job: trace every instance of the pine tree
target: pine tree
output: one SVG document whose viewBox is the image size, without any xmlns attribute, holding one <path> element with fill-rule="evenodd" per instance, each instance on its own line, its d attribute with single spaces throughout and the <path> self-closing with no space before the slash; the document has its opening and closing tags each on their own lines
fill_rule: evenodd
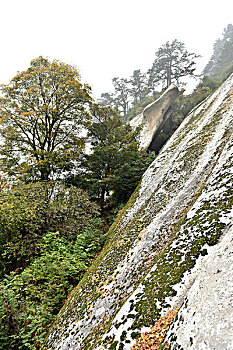
<svg viewBox="0 0 233 350">
<path fill-rule="evenodd" d="M 112 81 L 115 91 L 115 99 L 116 105 L 120 107 L 123 114 L 123 119 L 125 120 L 126 115 L 129 109 L 129 82 L 127 79 L 123 78 L 119 78 L 115 77 Z"/>
<path fill-rule="evenodd" d="M 141 103 L 146 96 L 148 92 L 148 88 L 147 79 L 146 75 L 141 72 L 139 68 L 138 70 L 134 70 L 130 80 L 131 87 L 129 90 L 130 95 L 133 97 L 133 104 Z"/>
<path fill-rule="evenodd" d="M 222 73 L 227 69 L 233 64 L 233 26 L 232 24 L 228 24 L 228 25 L 224 30 L 222 37 L 222 39 L 217 39 L 213 47 L 213 54 L 210 59 L 203 71 L 203 74 L 212 78 L 220 78 Z"/>
<path fill-rule="evenodd" d="M 182 78 L 189 76 L 195 77 L 195 59 L 200 56 L 194 53 L 190 53 L 185 49 L 185 45 L 177 40 L 173 40 L 171 43 L 167 42 L 161 47 L 157 50 L 155 59 L 152 68 L 148 71 L 149 75 L 149 81 L 152 91 L 155 86 L 162 83 L 167 89 L 173 81 L 179 85 L 181 82 Z"/>
</svg>

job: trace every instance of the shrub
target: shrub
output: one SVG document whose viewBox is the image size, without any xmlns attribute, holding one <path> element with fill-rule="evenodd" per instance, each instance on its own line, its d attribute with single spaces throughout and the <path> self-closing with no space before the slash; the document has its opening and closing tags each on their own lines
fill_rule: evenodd
<svg viewBox="0 0 233 350">
<path fill-rule="evenodd" d="M 94 203 L 90 201 L 88 196 L 84 191 L 71 186 L 68 188 L 62 185 L 58 185 L 52 182 L 44 183 L 40 183 L 21 184 L 5 190 L 0 193 L 0 248 L 2 268 L 2 272 L 9 273 L 10 270 L 27 265 L 31 258 L 40 254 L 40 240 L 44 233 L 50 231 L 59 231 L 60 236 L 64 236 L 70 241 L 75 241 L 77 235 L 84 232 L 85 228 L 89 228 L 93 227 L 93 217 L 98 217 L 98 208 Z"/>
<path fill-rule="evenodd" d="M 29 349 L 39 349 L 50 324 L 62 306 L 69 292 L 76 286 L 90 264 L 91 261 L 102 246 L 103 238 L 98 229 L 94 228 L 95 222 L 92 229 L 83 231 L 82 233 L 78 234 L 74 242 L 70 242 L 64 237 L 60 237 L 58 232 L 45 234 L 40 241 L 39 246 L 41 255 L 33 260 L 29 266 L 24 269 L 21 273 L 12 272 L 1 281 L 0 286 L 0 349 L 20 349 L 24 350 Z"/>
</svg>

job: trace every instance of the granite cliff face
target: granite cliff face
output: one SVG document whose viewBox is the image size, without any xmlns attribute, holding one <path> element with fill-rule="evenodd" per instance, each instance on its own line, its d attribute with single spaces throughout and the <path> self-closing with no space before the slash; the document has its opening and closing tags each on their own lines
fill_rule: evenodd
<svg viewBox="0 0 233 350">
<path fill-rule="evenodd" d="M 170 349 L 200 349 L 233 350 L 232 322 L 233 316 L 233 192 L 233 74 L 215 93 L 190 113 L 145 173 L 138 188 L 111 228 L 106 245 L 60 312 L 48 336 L 44 349 L 59 350 L 74 349 L 96 350 L 105 349 L 130 349 L 143 331 L 149 331 L 161 315 L 165 315 L 167 311 L 180 307 L 179 311 L 168 331 L 164 341 Z"/>
<path fill-rule="evenodd" d="M 170 116 L 169 108 L 174 101 L 182 91 L 180 93 L 176 86 L 173 83 L 157 100 L 150 104 L 146 106 L 142 113 L 137 116 L 130 121 L 130 125 L 134 128 L 140 125 L 143 125 L 140 135 L 140 144 L 141 148 L 149 149 L 154 137 L 156 132 L 161 124 Z"/>
</svg>

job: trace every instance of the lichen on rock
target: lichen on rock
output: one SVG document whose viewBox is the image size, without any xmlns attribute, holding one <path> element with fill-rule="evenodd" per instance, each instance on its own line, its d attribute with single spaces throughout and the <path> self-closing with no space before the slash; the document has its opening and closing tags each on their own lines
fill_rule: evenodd
<svg viewBox="0 0 233 350">
<path fill-rule="evenodd" d="M 233 192 L 232 187 L 233 173 L 232 169 L 233 149 L 233 108 L 232 104 L 233 92 L 233 76 L 231 76 L 214 94 L 191 112 L 164 147 L 158 156 L 145 173 L 139 186 L 127 205 L 109 231 L 107 242 L 103 250 L 71 295 L 56 319 L 44 345 L 44 349 L 64 350 L 69 349 L 112 349 L 130 349 L 143 332 L 148 331 L 168 310 L 181 306 L 178 316 L 184 311 L 187 299 L 191 304 L 189 295 L 195 295 L 190 292 L 198 282 L 198 277 L 207 262 L 213 256 L 212 249 L 221 250 L 221 237 L 229 233 L 232 217 Z M 181 339 L 183 330 L 179 323 L 171 338 L 166 339 L 173 347 L 171 339 L 177 338 L 182 346 Z M 192 341 L 194 345 L 197 340 L 197 331 L 195 337 Z M 232 278 L 232 274 L 228 274 L 228 279 Z M 202 337 L 208 336 L 203 332 Z"/>
</svg>

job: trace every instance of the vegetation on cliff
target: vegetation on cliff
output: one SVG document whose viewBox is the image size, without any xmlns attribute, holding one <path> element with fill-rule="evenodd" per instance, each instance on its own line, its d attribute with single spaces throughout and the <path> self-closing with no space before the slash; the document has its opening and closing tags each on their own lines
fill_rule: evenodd
<svg viewBox="0 0 233 350">
<path fill-rule="evenodd" d="M 159 48 L 156 52 L 156 58 L 151 68 L 145 73 L 141 72 L 140 69 L 134 71 L 130 79 L 124 78 L 113 78 L 114 93 L 102 93 L 100 102 L 106 105 L 117 106 L 122 112 L 121 114 L 124 122 L 128 121 L 142 112 L 146 105 L 152 102 L 159 97 L 164 90 L 160 91 L 156 91 L 156 87 L 162 86 L 166 86 L 166 82 L 174 82 L 180 87 L 186 86 L 183 78 L 192 77 L 196 78 L 195 68 L 198 55 L 187 52 L 183 44 L 175 39 L 172 43 L 168 42 Z M 199 82 L 192 93 L 181 95 L 170 108 L 170 117 L 161 125 L 156 134 L 154 144 L 156 144 L 155 153 L 157 154 L 165 143 L 171 136 L 191 110 L 200 103 L 218 88 L 222 83 L 233 71 L 232 41 L 233 35 L 233 27 L 230 23 L 224 30 L 222 37 L 215 42 L 213 49 L 213 54 L 203 71 L 203 74 L 199 76 Z M 123 98 L 124 105 L 128 107 L 123 110 L 120 102 Z"/>
<path fill-rule="evenodd" d="M 80 169 L 76 175 L 69 177 L 68 182 L 89 191 L 91 197 L 98 202 L 102 210 L 107 204 L 108 208 L 113 208 L 123 203 L 126 203 L 136 187 L 142 175 L 151 162 L 154 158 L 153 154 L 148 155 L 145 150 L 139 150 L 139 144 L 138 135 L 141 127 L 132 130 L 130 124 L 122 125 L 122 121 L 118 112 L 113 110 L 109 107 L 94 105 L 93 112 L 94 120 L 88 128 L 88 132 L 87 136 L 90 141 L 89 145 L 91 152 L 83 156 L 80 162 Z"/>
<path fill-rule="evenodd" d="M 62 349 L 72 343 L 73 348 L 90 349 L 128 349 L 134 339 L 140 338 L 140 330 L 151 327 L 172 306 L 170 304 L 183 282 L 183 277 L 187 276 L 195 265 L 197 259 L 206 255 L 208 247 L 217 243 L 225 227 L 221 218 L 229 213 L 232 202 L 230 157 L 232 153 L 232 77 L 223 87 L 190 114 L 180 129 L 168 143 L 145 174 L 139 187 L 110 230 L 109 239 L 101 253 L 70 297 L 53 326 L 44 347 L 51 349 Z M 212 202 L 208 203 L 208 197 L 211 193 Z"/>
<path fill-rule="evenodd" d="M 185 284 L 185 280 L 193 270 L 197 260 L 201 260 L 208 252 L 209 247 L 216 244 L 226 227 L 226 223 L 230 218 L 230 209 L 232 205 L 231 176 L 232 138 L 232 76 L 223 86 L 202 104 L 196 107 L 146 172 L 137 190 L 119 216 L 109 232 L 109 239 L 101 253 L 70 297 L 66 305 L 61 311 L 49 334 L 44 348 L 61 349 L 71 343 L 74 348 L 89 349 L 128 349 L 141 334 L 141 330 L 148 329 L 171 307 L 171 302 L 182 303 L 182 295 L 178 294 Z"/>
<path fill-rule="evenodd" d="M 140 184 L 140 178 L 155 156 L 139 150 L 137 136 L 140 129 L 132 130 L 129 124 L 123 124 L 119 111 L 123 111 L 125 122 L 160 95 L 161 91 L 155 91 L 154 84 L 181 80 L 184 74 L 193 76 L 196 56 L 187 52 L 182 43 L 175 41 L 157 50 L 157 59 L 153 66 L 153 88 L 149 86 L 148 79 L 140 70 L 135 70 L 129 79 L 113 78 L 116 96 L 106 93 L 98 104 L 92 100 L 90 87 L 81 83 L 77 69 L 58 61 L 51 62 L 41 57 L 32 61 L 29 68 L 12 79 L 10 84 L 2 87 L 0 128 L 2 143 L 0 154 L 1 172 L 0 213 L 0 349 L 40 349 L 53 320 L 55 332 L 61 327 L 66 327 L 75 315 L 69 310 L 79 308 L 76 316 L 80 318 L 80 330 L 84 313 L 93 314 L 92 322 L 93 330 L 87 338 L 84 333 L 83 349 L 89 349 L 101 343 L 102 334 L 109 334 L 103 340 L 104 345 L 121 349 L 126 342 L 140 337 L 140 329 L 153 323 L 155 327 L 140 339 L 137 346 L 148 348 L 148 339 L 153 342 L 161 330 L 162 335 L 175 313 L 170 314 L 156 322 L 159 318 L 166 299 L 175 294 L 168 281 L 179 283 L 186 270 L 191 269 L 197 257 L 205 254 L 204 244 L 216 244 L 223 226 L 219 219 L 221 213 L 227 211 L 232 202 L 231 189 L 227 193 L 228 197 L 216 199 L 216 212 L 212 221 L 214 234 L 197 236 L 193 242 L 190 227 L 196 227 L 203 233 L 198 223 L 201 210 L 197 214 L 197 219 L 183 221 L 189 207 L 200 196 L 212 168 L 218 160 L 232 130 L 226 130 L 209 164 L 204 165 L 204 174 L 191 189 L 193 198 L 183 202 L 180 212 L 171 206 L 169 225 L 162 227 L 161 234 L 150 241 L 148 226 L 153 224 L 154 215 L 163 215 L 163 208 L 176 194 L 175 180 L 178 189 L 185 187 L 185 180 L 197 165 L 197 161 L 205 151 L 223 114 L 228 118 L 227 112 L 231 101 L 229 95 L 211 120 L 197 136 L 197 143 L 191 138 L 182 155 L 176 154 L 174 162 L 179 169 L 169 178 L 163 153 L 158 161 L 158 169 L 150 169 L 149 176 L 153 177 L 158 186 L 155 190 Z M 185 131 L 178 136 L 167 151 L 168 156 L 167 163 L 172 162 L 172 153 L 202 120 L 205 107 L 195 107 L 214 91 L 232 70 L 231 45 L 232 25 L 225 30 L 223 41 L 214 50 L 219 53 L 211 62 L 211 73 L 203 77 L 192 94 L 179 97 L 170 108 L 171 116 L 157 131 L 157 153 L 192 108 L 197 110 L 190 119 Z M 129 316 L 122 320 L 116 317 L 119 308 L 147 275 L 155 260 L 160 268 L 142 283 L 147 300 L 140 301 L 141 294 L 131 303 Z M 180 48 L 179 71 L 171 71 L 169 76 L 162 75 L 167 63 L 159 58 L 159 51 L 167 49 L 174 50 Z M 191 242 L 185 254 L 175 255 L 172 243 L 181 240 L 178 232 L 185 233 Z M 105 297 L 109 306 L 109 314 L 99 323 L 104 309 L 99 306 Z M 56 316 L 68 298 L 67 302 L 62 326 Z M 108 228 L 118 210 L 126 204 L 107 233 Z M 111 329 L 117 330 L 126 327 L 117 340 Z M 124 271 L 124 259 L 133 263 Z M 202 210 L 209 211 L 210 207 L 205 202 Z M 169 269 L 171 260 L 177 269 Z M 140 204 L 138 200 L 140 195 L 144 198 Z M 130 107 L 129 95 L 133 101 Z M 163 177 L 164 184 L 158 184 Z M 150 258 L 149 248 L 153 253 Z"/>
<path fill-rule="evenodd" d="M 41 345 L 48 327 L 63 304 L 69 293 L 78 283 L 103 245 L 107 228 L 118 207 L 125 203 L 138 183 L 142 174 L 152 159 L 138 149 L 137 135 L 139 131 L 123 125 L 120 117 L 116 111 L 94 103 L 89 86 L 81 84 L 79 74 L 75 68 L 58 61 L 52 61 L 40 57 L 32 61 L 29 68 L 12 79 L 10 84 L 2 87 L 0 129 L 2 145 L 0 153 L 1 171 L 0 212 L 0 321 L 0 349 L 38 349 Z M 87 137 L 91 139 L 92 154 L 85 154 Z"/>
</svg>

